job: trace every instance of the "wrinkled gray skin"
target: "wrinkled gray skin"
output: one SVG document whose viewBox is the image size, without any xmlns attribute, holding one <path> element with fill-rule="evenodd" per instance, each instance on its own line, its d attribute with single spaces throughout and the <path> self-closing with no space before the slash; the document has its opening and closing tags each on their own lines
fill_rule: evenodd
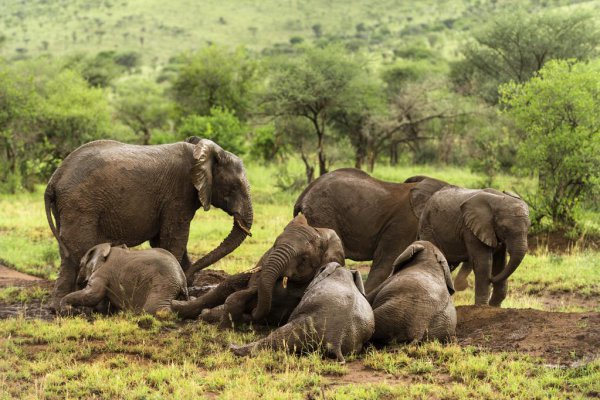
<svg viewBox="0 0 600 400">
<path fill-rule="evenodd" d="M 392 275 L 368 295 L 367 299 L 372 306 L 375 317 L 375 331 L 372 340 L 380 342 L 418 342 L 436 339 L 444 341 L 455 335 L 456 321 L 456 311 L 451 298 L 454 290 L 449 267 L 443 254 L 432 243 L 425 241 L 417 241 L 412 244 L 394 261 Z"/>
<path fill-rule="evenodd" d="M 302 299 L 290 317 L 288 323 L 274 331 L 265 338 L 243 346 L 231 346 L 232 351 L 239 356 L 248 355 L 259 349 L 283 349 L 294 352 L 303 352 L 321 349 L 328 355 L 336 357 L 339 362 L 345 362 L 344 355 L 359 352 L 374 332 L 374 317 L 373 312 L 365 297 L 362 279 L 359 272 L 347 269 L 334 262 L 323 266 L 308 287 Z"/>
<path fill-rule="evenodd" d="M 304 213 L 310 225 L 329 228 L 335 230 L 343 244 L 346 257 L 356 261 L 373 261 L 365 286 L 367 293 L 374 289 L 390 275 L 392 264 L 396 256 L 417 238 L 418 218 L 426 202 L 433 193 L 448 184 L 442 181 L 422 176 L 409 178 L 403 183 L 386 182 L 373 178 L 361 170 L 350 168 L 344 168 L 323 175 L 309 185 L 297 199 L 293 214 Z"/>
<path fill-rule="evenodd" d="M 77 281 L 84 289 L 73 292 L 63 297 L 60 303 L 60 312 L 69 313 L 74 306 L 94 307 L 107 298 L 112 306 L 121 310 L 129 310 L 154 314 L 160 311 L 171 311 L 171 301 L 180 296 L 187 298 L 187 282 L 183 271 L 175 257 L 164 249 L 130 250 L 125 246 L 112 247 L 108 242 L 93 247 L 83 256 Z"/>
<path fill-rule="evenodd" d="M 74 290 L 80 259 L 88 249 L 100 243 L 123 244 L 132 247 L 149 240 L 152 247 L 165 249 L 172 253 L 181 264 L 189 278 L 196 271 L 212 264 L 238 247 L 246 237 L 253 222 L 253 213 L 248 182 L 241 159 L 208 140 L 193 137 L 184 142 L 152 146 L 130 145 L 108 140 L 93 141 L 80 147 L 69 154 L 51 177 L 44 196 L 47 216 L 50 227 L 59 244 L 61 267 L 55 286 L 51 306 L 56 306 L 61 298 Z M 234 222 L 231 232 L 220 245 L 191 266 L 186 249 L 191 221 L 200 205 L 207 211 L 213 205 L 233 216 Z"/>
<path fill-rule="evenodd" d="M 237 322 L 246 322 L 251 321 L 279 325 L 285 322 L 302 297 L 307 286 L 322 265 L 333 261 L 344 264 L 344 256 L 342 244 L 335 232 L 331 229 L 310 227 L 303 215 L 298 215 L 285 228 L 275 241 L 273 245 L 261 258 L 255 268 L 257 272 L 234 275 L 203 296 L 189 302 L 175 302 L 173 307 L 182 318 L 194 318 L 202 313 L 201 318 L 210 321 L 220 320 L 221 328 L 230 327 Z M 283 285 L 284 277 L 287 283 L 285 289 Z"/>
<path fill-rule="evenodd" d="M 506 296 L 508 288 L 507 278 L 516 270 L 527 252 L 527 235 L 530 224 L 528 206 L 520 198 L 492 189 L 475 190 L 452 187 L 448 187 L 435 193 L 427 203 L 422 212 L 419 228 L 419 239 L 433 242 L 443 253 L 451 267 L 463 262 L 469 262 L 459 274 L 457 281 L 462 288 L 466 284 L 465 280 L 471 266 L 475 274 L 475 305 L 485 305 L 500 306 Z M 490 299 L 490 284 L 494 286 Z M 511 259 L 506 263 L 507 252 Z"/>
</svg>

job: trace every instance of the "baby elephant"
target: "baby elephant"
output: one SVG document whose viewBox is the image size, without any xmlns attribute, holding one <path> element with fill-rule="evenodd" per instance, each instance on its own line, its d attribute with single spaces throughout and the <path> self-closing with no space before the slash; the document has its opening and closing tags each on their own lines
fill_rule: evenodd
<svg viewBox="0 0 600 400">
<path fill-rule="evenodd" d="M 386 342 L 394 340 L 401 342 L 418 342 L 429 339 L 447 340 L 455 334 L 456 322 L 456 311 L 451 299 L 454 289 L 448 264 L 443 254 L 432 243 L 425 241 L 415 241 L 393 262 L 393 270 L 390 276 L 367 296 L 375 314 L 375 332 L 373 336 L 373 341 Z"/>
<path fill-rule="evenodd" d="M 66 313 L 70 312 L 73 306 L 81 306 L 94 307 L 106 298 L 110 301 L 111 305 L 119 309 L 124 309 L 155 314 L 160 311 L 171 311 L 171 301 L 182 294 L 188 299 L 186 276 L 176 258 L 169 252 L 159 248 L 135 251 L 128 249 L 125 245 L 112 247 L 108 242 L 93 247 L 82 257 L 77 282 L 80 287 L 85 285 L 84 289 L 71 293 L 63 297 L 60 302 L 61 312 Z"/>
<path fill-rule="evenodd" d="M 336 262 L 331 262 L 322 267 L 310 284 L 300 302 L 291 315 L 287 324 L 277 329 L 265 338 L 243 346 L 231 345 L 231 350 L 238 356 L 247 355 L 258 349 L 284 349 L 288 351 L 299 352 L 311 351 L 322 348 L 327 355 L 335 356 L 339 362 L 345 362 L 344 355 L 360 351 L 373 333 L 375 324 L 372 310 L 364 295 L 364 288 L 359 272 L 346 269 Z"/>
</svg>

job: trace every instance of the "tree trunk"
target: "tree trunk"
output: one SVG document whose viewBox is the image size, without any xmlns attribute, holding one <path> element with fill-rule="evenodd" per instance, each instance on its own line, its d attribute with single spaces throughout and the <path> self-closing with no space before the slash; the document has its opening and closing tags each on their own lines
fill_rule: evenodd
<svg viewBox="0 0 600 400">
<path fill-rule="evenodd" d="M 327 171 L 326 162 L 326 158 L 324 150 L 324 132 L 320 132 L 319 134 L 318 132 L 318 149 L 319 171 L 319 176 L 323 175 L 328 172 Z"/>
<path fill-rule="evenodd" d="M 390 144 L 390 164 L 395 167 L 398 163 L 398 142 L 393 140 Z"/>
<path fill-rule="evenodd" d="M 313 181 L 314 177 L 314 168 L 308 161 L 308 159 L 302 150 L 301 152 L 301 158 L 305 166 L 305 172 L 307 180 L 307 184 L 309 184 Z"/>
<path fill-rule="evenodd" d="M 146 127 L 143 127 L 142 130 L 142 141 L 144 145 L 148 145 L 150 144 L 151 134 L 150 130 Z"/>
</svg>

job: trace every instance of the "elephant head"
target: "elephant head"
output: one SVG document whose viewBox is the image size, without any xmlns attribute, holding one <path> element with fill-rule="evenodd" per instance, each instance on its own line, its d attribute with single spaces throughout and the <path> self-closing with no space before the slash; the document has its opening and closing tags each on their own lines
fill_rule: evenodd
<svg viewBox="0 0 600 400">
<path fill-rule="evenodd" d="M 424 262 L 423 265 L 434 269 L 434 273 L 442 273 L 450 295 L 454 294 L 455 291 L 449 266 L 445 257 L 439 249 L 429 241 L 416 241 L 406 248 L 396 259 L 393 264 L 393 269 L 390 275 L 391 276 L 395 274 L 417 258 L 420 254 L 425 260 L 430 257 L 436 262 Z"/>
<path fill-rule="evenodd" d="M 237 248 L 250 233 L 250 229 L 253 222 L 253 211 L 248 181 L 242 161 L 235 155 L 224 150 L 215 143 L 209 140 L 193 137 L 186 140 L 194 145 L 193 150 L 193 163 L 191 173 L 192 182 L 198 192 L 198 198 L 204 210 L 208 211 L 212 205 L 223 210 L 233 217 L 233 227 L 228 235 L 219 246 L 194 263 L 186 272 L 188 279 L 197 271 L 211 265 Z"/>
<path fill-rule="evenodd" d="M 503 271 L 491 279 L 493 283 L 505 280 L 515 271 L 525 256 L 527 249 L 527 235 L 530 224 L 529 211 L 526 203 L 517 197 L 490 189 L 486 189 L 477 193 L 463 202 L 460 206 L 464 224 L 481 242 L 490 247 L 495 248 L 502 242 L 506 245 L 506 250 L 511 258 Z"/>
<path fill-rule="evenodd" d="M 77 285 L 83 288 L 93 273 L 104 264 L 110 253 L 112 248 L 110 243 L 102 243 L 89 249 L 81 259 L 79 272 L 77 278 Z"/>
<path fill-rule="evenodd" d="M 320 267 L 334 261 L 342 265 L 345 265 L 343 246 L 335 231 L 325 228 L 316 228 L 309 226 L 305 217 L 299 213 L 286 227 L 276 240 L 272 247 L 264 258 L 258 288 L 258 303 L 252 314 L 253 319 L 257 320 L 262 319 L 267 315 L 271 308 L 272 295 L 274 286 L 279 278 L 283 278 L 282 285 L 286 287 L 288 279 L 293 282 L 306 283 L 311 281 Z"/>
</svg>

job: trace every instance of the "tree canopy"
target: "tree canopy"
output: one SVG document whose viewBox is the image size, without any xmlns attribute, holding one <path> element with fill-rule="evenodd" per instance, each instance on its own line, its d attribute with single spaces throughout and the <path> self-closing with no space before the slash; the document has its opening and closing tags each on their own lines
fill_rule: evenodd
<svg viewBox="0 0 600 400">
<path fill-rule="evenodd" d="M 552 221 L 569 226 L 573 225 L 573 213 L 577 205 L 584 196 L 600 186 L 600 69 L 580 62 L 558 60 L 550 62 L 540 70 L 539 74 L 526 83 L 520 84 L 512 82 L 501 87 L 502 103 L 508 107 L 505 112 L 513 118 L 523 139 L 518 151 L 518 166 L 523 172 L 536 174 L 538 179 L 538 193 L 531 201 L 537 221 L 548 216 Z"/>
</svg>

